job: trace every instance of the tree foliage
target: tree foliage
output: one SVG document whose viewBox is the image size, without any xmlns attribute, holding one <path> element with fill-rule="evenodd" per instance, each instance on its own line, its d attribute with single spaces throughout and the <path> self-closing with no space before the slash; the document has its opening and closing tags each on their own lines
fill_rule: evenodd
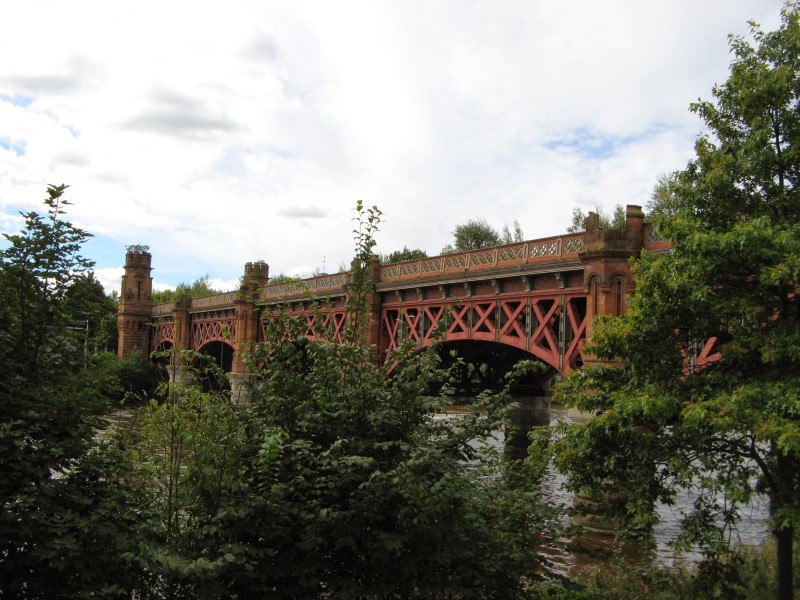
<svg viewBox="0 0 800 600">
<path fill-rule="evenodd" d="M 626 214 L 625 209 L 621 204 L 617 204 L 610 216 L 601 206 L 597 205 L 594 212 L 599 216 L 600 225 L 600 229 L 621 231 L 625 229 L 626 225 Z M 568 233 L 579 233 L 585 231 L 585 222 L 587 215 L 581 208 L 576 206 L 573 210 L 570 227 L 566 228 Z"/>
<path fill-rule="evenodd" d="M 517 220 L 513 220 L 513 234 L 506 224 L 501 234 L 483 218 L 469 220 L 465 223 L 457 226 L 452 233 L 454 237 L 451 252 L 463 252 L 471 250 L 493 247 L 498 245 L 524 241 L 524 236 L 521 226 Z"/>
<path fill-rule="evenodd" d="M 96 357 L 86 357 L 82 330 L 73 330 L 75 317 L 87 315 L 90 323 L 97 323 L 107 309 L 93 278 L 84 274 L 92 263 L 80 255 L 81 246 L 89 235 L 64 219 L 64 186 L 48 186 L 47 217 L 34 212 L 24 214 L 25 226 L 20 234 L 6 236 L 11 245 L 0 253 L 0 358 L 4 373 L 0 383 L 0 590 L 10 597 L 43 598 L 113 597 L 125 592 L 138 570 L 121 556 L 136 547 L 132 524 L 136 517 L 121 476 L 125 462 L 99 448 L 94 436 L 109 406 L 104 392 L 116 385 L 103 369 L 97 369 Z"/>
<path fill-rule="evenodd" d="M 175 301 L 183 297 L 195 298 L 223 293 L 222 290 L 214 289 L 211 285 L 209 276 L 207 273 L 190 284 L 182 283 L 178 284 L 175 289 L 169 289 L 152 292 L 152 296 L 153 302 L 157 304 Z"/>
<path fill-rule="evenodd" d="M 616 320 L 599 323 L 588 350 L 614 366 L 588 367 L 571 375 L 560 395 L 570 405 L 600 415 L 568 433 L 560 444 L 559 465 L 570 473 L 573 487 L 600 486 L 606 481 L 626 490 L 629 522 L 643 526 L 653 523 L 653 501 L 673 503 L 679 487 L 690 491 L 695 506 L 684 522 L 684 541 L 698 543 L 711 554 L 725 548 L 726 532 L 739 518 L 738 508 L 760 493 L 769 498 L 772 529 L 778 542 L 779 598 L 791 598 L 792 531 L 800 524 L 800 287 L 800 157 L 797 144 L 800 133 L 800 28 L 797 5 L 791 2 L 782 11 L 782 26 L 769 34 L 752 25 L 752 40 L 732 36 L 730 43 L 734 55 L 728 80 L 713 89 L 714 100 L 692 104 L 709 129 L 696 141 L 696 156 L 684 170 L 661 180 L 655 224 L 661 234 L 674 241 L 671 254 L 645 254 L 635 264 L 636 293 L 627 314 Z M 719 360 L 694 363 L 699 350 L 712 344 Z"/>
<path fill-rule="evenodd" d="M 380 260 L 381 264 L 391 264 L 408 261 L 423 259 L 428 257 L 427 252 L 421 249 L 410 249 L 405 245 L 402 250 L 397 250 L 385 255 L 380 255 Z"/>
</svg>

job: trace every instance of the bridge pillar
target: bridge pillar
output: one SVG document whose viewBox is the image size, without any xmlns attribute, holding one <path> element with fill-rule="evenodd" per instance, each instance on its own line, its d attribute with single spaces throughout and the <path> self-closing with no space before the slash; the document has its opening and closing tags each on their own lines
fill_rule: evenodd
<svg viewBox="0 0 800 600">
<path fill-rule="evenodd" d="M 126 255 L 118 311 L 118 329 L 119 333 L 118 348 L 118 356 L 123 357 L 138 349 L 145 357 L 149 354 L 150 346 L 150 330 L 149 323 L 153 304 L 152 297 L 151 254 L 147 252 L 128 251 Z"/>
<path fill-rule="evenodd" d="M 586 220 L 586 231 L 584 241 L 585 251 L 579 255 L 584 265 L 584 280 L 587 290 L 587 327 L 586 338 L 590 340 L 596 318 L 620 316 L 626 312 L 629 298 L 634 289 L 634 283 L 629 262 L 631 258 L 638 257 L 644 244 L 644 214 L 640 206 L 629 204 L 626 208 L 626 225 L 624 231 L 599 229 L 599 215 L 591 212 Z M 574 523 L 590 531 L 607 535 L 614 535 L 620 526 L 617 516 L 621 511 L 625 501 L 625 495 L 610 487 L 594 489 L 584 489 L 575 494 L 573 503 L 577 513 L 572 518 Z M 584 365 L 614 364 L 583 353 Z"/>
<path fill-rule="evenodd" d="M 624 231 L 599 229 L 599 216 L 591 211 L 586 219 L 586 230 L 584 240 L 585 250 L 579 255 L 584 267 L 584 281 L 587 291 L 587 339 L 591 337 L 595 318 L 599 316 L 619 316 L 627 310 L 628 300 L 634 286 L 629 260 L 639 256 L 644 243 L 644 214 L 640 206 L 628 205 L 626 209 L 626 226 Z"/>
<path fill-rule="evenodd" d="M 176 301 L 173 308 L 174 340 L 170 361 L 170 383 L 175 384 L 191 385 L 195 382 L 188 368 L 188 362 L 182 351 L 191 349 L 191 297 L 183 296 Z"/>
<path fill-rule="evenodd" d="M 511 398 L 516 405 L 508 412 L 509 421 L 505 433 L 504 450 L 507 456 L 516 459 L 523 459 L 527 457 L 530 444 L 529 435 L 534 427 L 550 426 L 550 405 L 553 397 L 540 395 L 544 392 L 540 389 L 527 389 L 532 386 L 517 386 L 511 390 Z"/>
<path fill-rule="evenodd" d="M 231 386 L 231 397 L 236 402 L 247 401 L 249 394 L 247 387 L 247 377 L 249 373 L 247 362 L 247 356 L 258 339 L 260 320 L 260 312 L 257 308 L 255 302 L 259 296 L 261 288 L 268 284 L 269 274 L 269 265 L 262 261 L 246 263 L 244 275 L 235 304 L 237 349 L 233 357 L 232 369 L 228 376 Z"/>
</svg>

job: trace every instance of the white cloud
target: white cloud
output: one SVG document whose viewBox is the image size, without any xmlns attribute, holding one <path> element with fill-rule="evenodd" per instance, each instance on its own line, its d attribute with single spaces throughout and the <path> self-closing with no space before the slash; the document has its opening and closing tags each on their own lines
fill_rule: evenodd
<svg viewBox="0 0 800 600">
<path fill-rule="evenodd" d="M 121 279 L 124 273 L 124 269 L 120 267 L 93 268 L 94 277 L 101 283 L 107 295 L 113 291 L 120 292 L 121 288 Z"/>
<path fill-rule="evenodd" d="M 167 277 L 172 285 L 207 274 L 224 279 L 240 276 L 245 261 L 267 259 L 273 272 L 304 273 L 350 260 L 355 201 L 378 205 L 385 213 L 378 249 L 387 252 L 405 245 L 436 253 L 448 242 L 455 225 L 481 215 L 498 228 L 517 217 L 530 238 L 559 234 L 569 225 L 572 206 L 645 204 L 658 173 L 683 168 L 702 124 L 686 108 L 728 75 L 727 33 L 745 33 L 752 17 L 769 29 L 777 26 L 780 0 L 721 0 L 650 3 L 636 0 L 556 2 L 503 0 L 384 3 L 348 0 L 261 3 L 233 0 L 222 9 L 211 3 L 116 2 L 89 0 L 65 4 L 34 0 L 15 4 L 12 17 L 0 21 L 0 54 L 16 58 L 0 64 L 0 119 L 4 143 L 0 143 L 0 212 L 39 207 L 47 183 L 69 183 L 72 219 L 120 244 L 150 244 L 156 278 Z"/>
</svg>

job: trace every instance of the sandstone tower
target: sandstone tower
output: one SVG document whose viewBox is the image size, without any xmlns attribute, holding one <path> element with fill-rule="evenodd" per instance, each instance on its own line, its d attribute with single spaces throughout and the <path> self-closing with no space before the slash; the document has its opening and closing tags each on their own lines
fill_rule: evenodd
<svg viewBox="0 0 800 600">
<path fill-rule="evenodd" d="M 118 312 L 118 329 L 119 333 L 118 354 L 121 358 L 137 348 L 145 355 L 149 352 L 149 343 L 150 329 L 148 325 L 153 304 L 152 298 L 151 253 L 144 251 L 131 250 L 127 252 L 122 280 Z"/>
</svg>

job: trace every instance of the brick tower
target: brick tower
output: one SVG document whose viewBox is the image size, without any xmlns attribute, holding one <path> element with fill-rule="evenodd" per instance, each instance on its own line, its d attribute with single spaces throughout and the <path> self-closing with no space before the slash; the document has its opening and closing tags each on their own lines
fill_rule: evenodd
<svg viewBox="0 0 800 600">
<path fill-rule="evenodd" d="M 121 358 L 138 348 L 146 356 L 149 352 L 149 344 L 150 332 L 148 325 L 153 304 L 152 297 L 151 254 L 145 251 L 129 251 L 126 255 L 118 312 L 118 329 L 119 333 L 118 354 Z"/>
</svg>

